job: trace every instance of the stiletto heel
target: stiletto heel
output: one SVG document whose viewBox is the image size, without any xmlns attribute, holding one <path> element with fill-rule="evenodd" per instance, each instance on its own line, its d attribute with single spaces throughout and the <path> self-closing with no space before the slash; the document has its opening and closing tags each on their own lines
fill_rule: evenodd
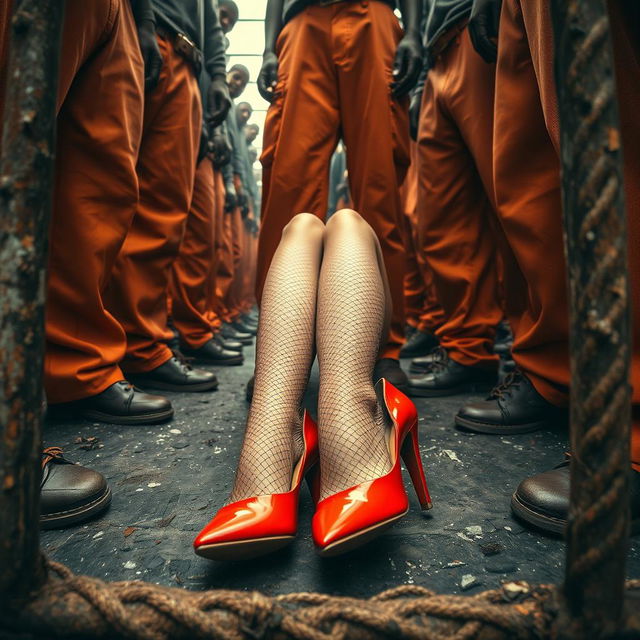
<svg viewBox="0 0 640 640">
<path fill-rule="evenodd" d="M 194 550 L 196 554 L 209 559 L 220 560 L 248 559 L 274 551 L 290 543 L 295 537 L 297 530 L 298 500 L 301 483 L 306 474 L 316 465 L 318 458 L 318 448 L 317 425 L 305 410 L 303 420 L 303 434 L 304 446 L 303 453 L 292 473 L 291 488 L 288 492 L 256 496 L 231 503 L 221 508 L 194 540 Z"/>
<path fill-rule="evenodd" d="M 313 538 L 320 555 L 331 556 L 346 552 L 367 542 L 402 518 L 408 510 L 409 504 L 402 477 L 400 462 L 401 456 L 405 460 L 421 504 L 423 508 L 432 508 L 419 452 L 417 433 L 417 411 L 412 401 L 384 378 L 375 385 L 380 405 L 385 408 L 390 422 L 389 445 L 392 467 L 386 475 L 350 488 L 319 501 L 312 523 Z"/>
<path fill-rule="evenodd" d="M 421 459 L 418 440 L 418 427 L 416 422 L 409 432 L 410 437 L 406 438 L 402 445 L 401 452 L 402 459 L 410 475 L 415 490 L 421 506 L 423 510 L 431 509 L 432 505 Z"/>
</svg>

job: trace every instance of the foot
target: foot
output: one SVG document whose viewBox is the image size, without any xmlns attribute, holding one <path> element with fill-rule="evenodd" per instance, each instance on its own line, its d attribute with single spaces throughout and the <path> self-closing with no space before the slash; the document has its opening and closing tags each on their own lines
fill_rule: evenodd
<svg viewBox="0 0 640 640">
<path fill-rule="evenodd" d="M 105 511 L 111 502 L 111 492 L 104 477 L 100 473 L 71 462 L 64 457 L 59 447 L 45 448 L 42 454 L 42 470 L 40 512 L 40 523 L 43 530 L 70 526 L 87 520 Z"/>
<path fill-rule="evenodd" d="M 242 323 L 247 325 L 250 326 L 255 326 L 257 329 L 258 323 L 258 317 L 248 313 L 241 315 L 240 319 Z"/>
<path fill-rule="evenodd" d="M 426 332 L 416 329 L 406 341 L 400 352 L 400 357 L 405 358 L 411 358 L 428 354 L 432 350 L 439 345 L 438 339 L 430 332 Z"/>
<path fill-rule="evenodd" d="M 194 349 L 185 346 L 181 346 L 181 352 L 186 356 L 193 359 L 198 362 L 222 366 L 231 366 L 244 364 L 244 356 L 237 351 L 226 350 L 217 343 L 215 339 L 211 339 L 201 346 Z"/>
<path fill-rule="evenodd" d="M 238 332 L 232 325 L 228 324 L 224 324 L 221 329 L 220 334 L 225 338 L 231 339 L 240 342 L 244 345 L 249 345 L 253 343 L 253 338 L 251 334 L 242 332 Z"/>
<path fill-rule="evenodd" d="M 451 359 L 445 349 L 438 347 L 433 352 L 433 359 L 427 372 L 419 377 L 412 377 L 409 382 L 409 395 L 424 397 L 439 397 L 477 391 L 488 391 L 496 384 L 496 372 L 477 366 L 464 366 Z"/>
<path fill-rule="evenodd" d="M 432 352 L 424 356 L 418 357 L 413 358 L 410 364 L 409 371 L 410 374 L 424 374 L 428 373 L 436 355 Z"/>
<path fill-rule="evenodd" d="M 127 375 L 136 385 L 144 388 L 188 392 L 213 391 L 217 389 L 218 383 L 216 375 L 212 372 L 194 368 L 183 359 L 174 355 L 169 361 L 148 372 L 131 374 Z"/>
<path fill-rule="evenodd" d="M 255 336 L 257 333 L 257 327 L 243 323 L 240 319 L 235 320 L 230 326 L 240 333 L 248 334 L 251 336 Z"/>
<path fill-rule="evenodd" d="M 63 415 L 70 414 L 91 420 L 114 424 L 135 425 L 163 423 L 173 417 L 173 409 L 169 400 L 161 396 L 147 394 L 137 389 L 129 381 L 123 380 L 115 383 L 99 394 L 64 404 L 50 404 L 48 408 L 51 413 Z"/>
<path fill-rule="evenodd" d="M 390 358 L 382 358 L 376 362 L 373 374 L 373 382 L 376 383 L 382 378 L 386 379 L 397 388 L 406 393 L 409 381 L 407 376 L 400 366 L 399 360 Z"/>
<path fill-rule="evenodd" d="M 558 534 L 563 534 L 567 523 L 570 501 L 570 460 L 568 458 L 554 469 L 529 477 L 521 482 L 511 498 L 511 507 L 514 514 L 523 521 L 547 532 Z M 631 469 L 630 474 L 631 510 L 631 525 L 632 533 L 640 533 L 640 472 Z"/>
<path fill-rule="evenodd" d="M 213 338 L 223 349 L 232 351 L 236 351 L 242 354 L 243 348 L 243 343 L 239 341 L 231 339 L 224 338 L 219 332 Z"/>
<path fill-rule="evenodd" d="M 507 375 L 503 382 L 493 389 L 489 397 L 483 401 L 469 403 L 461 408 L 455 418 L 455 424 L 459 427 L 473 432 L 495 434 L 525 433 L 535 431 L 555 423 L 566 424 L 568 420 L 568 412 L 549 403 L 538 393 L 529 380 L 520 370 L 516 370 Z"/>
</svg>

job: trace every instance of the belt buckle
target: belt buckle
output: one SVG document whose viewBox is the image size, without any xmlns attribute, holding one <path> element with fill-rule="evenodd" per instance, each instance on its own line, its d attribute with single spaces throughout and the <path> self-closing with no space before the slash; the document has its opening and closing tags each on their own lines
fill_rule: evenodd
<svg viewBox="0 0 640 640">
<path fill-rule="evenodd" d="M 181 33 L 177 33 L 175 39 L 174 45 L 176 50 L 186 56 L 191 57 L 193 56 L 193 52 L 196 48 L 195 44 L 185 35 Z"/>
</svg>

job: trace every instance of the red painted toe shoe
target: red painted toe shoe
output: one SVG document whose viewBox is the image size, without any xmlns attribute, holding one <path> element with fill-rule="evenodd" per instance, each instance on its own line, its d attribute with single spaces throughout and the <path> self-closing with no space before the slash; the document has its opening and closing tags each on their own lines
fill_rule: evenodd
<svg viewBox="0 0 640 640">
<path fill-rule="evenodd" d="M 404 516 L 408 510 L 409 504 L 402 477 L 400 463 L 401 456 L 408 470 L 422 508 L 429 510 L 432 506 L 424 474 L 418 444 L 417 411 L 412 401 L 384 378 L 377 383 L 376 388 L 379 403 L 386 409 L 389 419 L 389 446 L 392 468 L 386 475 L 360 484 L 328 497 L 318 503 L 312 524 L 313 540 L 321 556 L 338 555 L 360 546 L 371 540 Z"/>
<path fill-rule="evenodd" d="M 304 451 L 293 472 L 290 492 L 262 495 L 237 501 L 222 507 L 194 540 L 194 550 L 197 555 L 214 560 L 235 560 L 256 557 L 279 549 L 290 543 L 297 536 L 298 500 L 301 482 L 305 475 L 318 461 L 318 448 L 317 425 L 305 410 L 303 422 Z"/>
</svg>

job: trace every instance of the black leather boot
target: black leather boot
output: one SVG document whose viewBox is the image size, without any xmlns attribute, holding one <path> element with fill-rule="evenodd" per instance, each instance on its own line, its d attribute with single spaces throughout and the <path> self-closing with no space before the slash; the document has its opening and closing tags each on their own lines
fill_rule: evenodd
<svg viewBox="0 0 640 640">
<path fill-rule="evenodd" d="M 128 425 L 159 424 L 172 418 L 174 413 L 170 401 L 164 397 L 145 393 L 134 387 L 130 382 L 124 380 L 115 383 L 99 394 L 68 403 L 48 405 L 48 414 L 53 417 L 70 415 L 107 423 Z"/>
<path fill-rule="evenodd" d="M 227 350 L 221 347 L 213 338 L 200 347 L 192 349 L 183 345 L 179 350 L 187 357 L 192 358 L 197 362 L 221 366 L 232 366 L 244 364 L 244 357 L 240 352 Z"/>
<path fill-rule="evenodd" d="M 455 424 L 464 429 L 480 433 L 497 434 L 528 433 L 555 424 L 567 425 L 568 421 L 568 412 L 549 403 L 539 394 L 528 379 L 518 368 L 517 369 L 507 375 L 503 382 L 493 389 L 489 397 L 483 401 L 469 403 L 461 408 L 455 418 Z"/>
<path fill-rule="evenodd" d="M 400 352 L 400 357 L 405 358 L 412 358 L 426 355 L 436 347 L 438 346 L 439 342 L 435 335 L 429 332 L 424 332 L 416 329 L 407 339 Z"/>
<path fill-rule="evenodd" d="M 464 366 L 451 359 L 445 349 L 438 347 L 432 351 L 432 361 L 426 373 L 419 377 L 411 377 L 409 381 L 409 395 L 423 397 L 440 397 L 469 392 L 490 390 L 496 384 L 496 372 L 477 366 Z"/>
<path fill-rule="evenodd" d="M 194 368 L 182 359 L 175 355 L 166 362 L 149 372 L 128 374 L 128 378 L 138 386 L 145 388 L 185 392 L 214 391 L 218 386 L 217 376 L 212 372 Z"/>
<path fill-rule="evenodd" d="M 239 319 L 238 319 L 231 323 L 231 327 L 240 333 L 244 333 L 253 336 L 257 335 L 257 326 L 249 325 L 245 324 Z"/>
<path fill-rule="evenodd" d="M 529 477 L 521 482 L 511 498 L 511 507 L 514 514 L 525 522 L 550 533 L 562 534 L 567 524 L 570 500 L 570 458 L 568 458 L 554 469 Z M 631 516 L 631 529 L 634 534 L 640 533 L 640 472 L 630 469 Z"/>
<path fill-rule="evenodd" d="M 73 525 L 89 519 L 105 511 L 111 503 L 111 492 L 102 474 L 71 462 L 64 457 L 61 449 L 57 447 L 45 448 L 42 454 L 42 468 L 40 514 L 40 524 L 43 529 L 59 528 Z"/>
<path fill-rule="evenodd" d="M 223 324 L 220 333 L 223 337 L 241 342 L 244 345 L 251 345 L 253 342 L 253 337 L 250 333 L 239 332 L 231 325 L 227 324 Z"/>
<path fill-rule="evenodd" d="M 380 378 L 385 378 L 404 393 L 407 393 L 408 383 L 408 378 L 406 374 L 402 369 L 398 360 L 390 358 L 382 358 L 376 362 L 373 374 L 373 380 L 374 384 L 377 383 Z"/>
<path fill-rule="evenodd" d="M 410 364 L 409 371 L 410 374 L 424 374 L 428 373 L 436 355 L 432 352 L 427 355 L 413 358 Z"/>
<path fill-rule="evenodd" d="M 225 338 L 219 333 L 212 338 L 224 349 L 241 353 L 243 352 L 243 346 L 244 346 L 241 342 L 234 340 Z"/>
</svg>

